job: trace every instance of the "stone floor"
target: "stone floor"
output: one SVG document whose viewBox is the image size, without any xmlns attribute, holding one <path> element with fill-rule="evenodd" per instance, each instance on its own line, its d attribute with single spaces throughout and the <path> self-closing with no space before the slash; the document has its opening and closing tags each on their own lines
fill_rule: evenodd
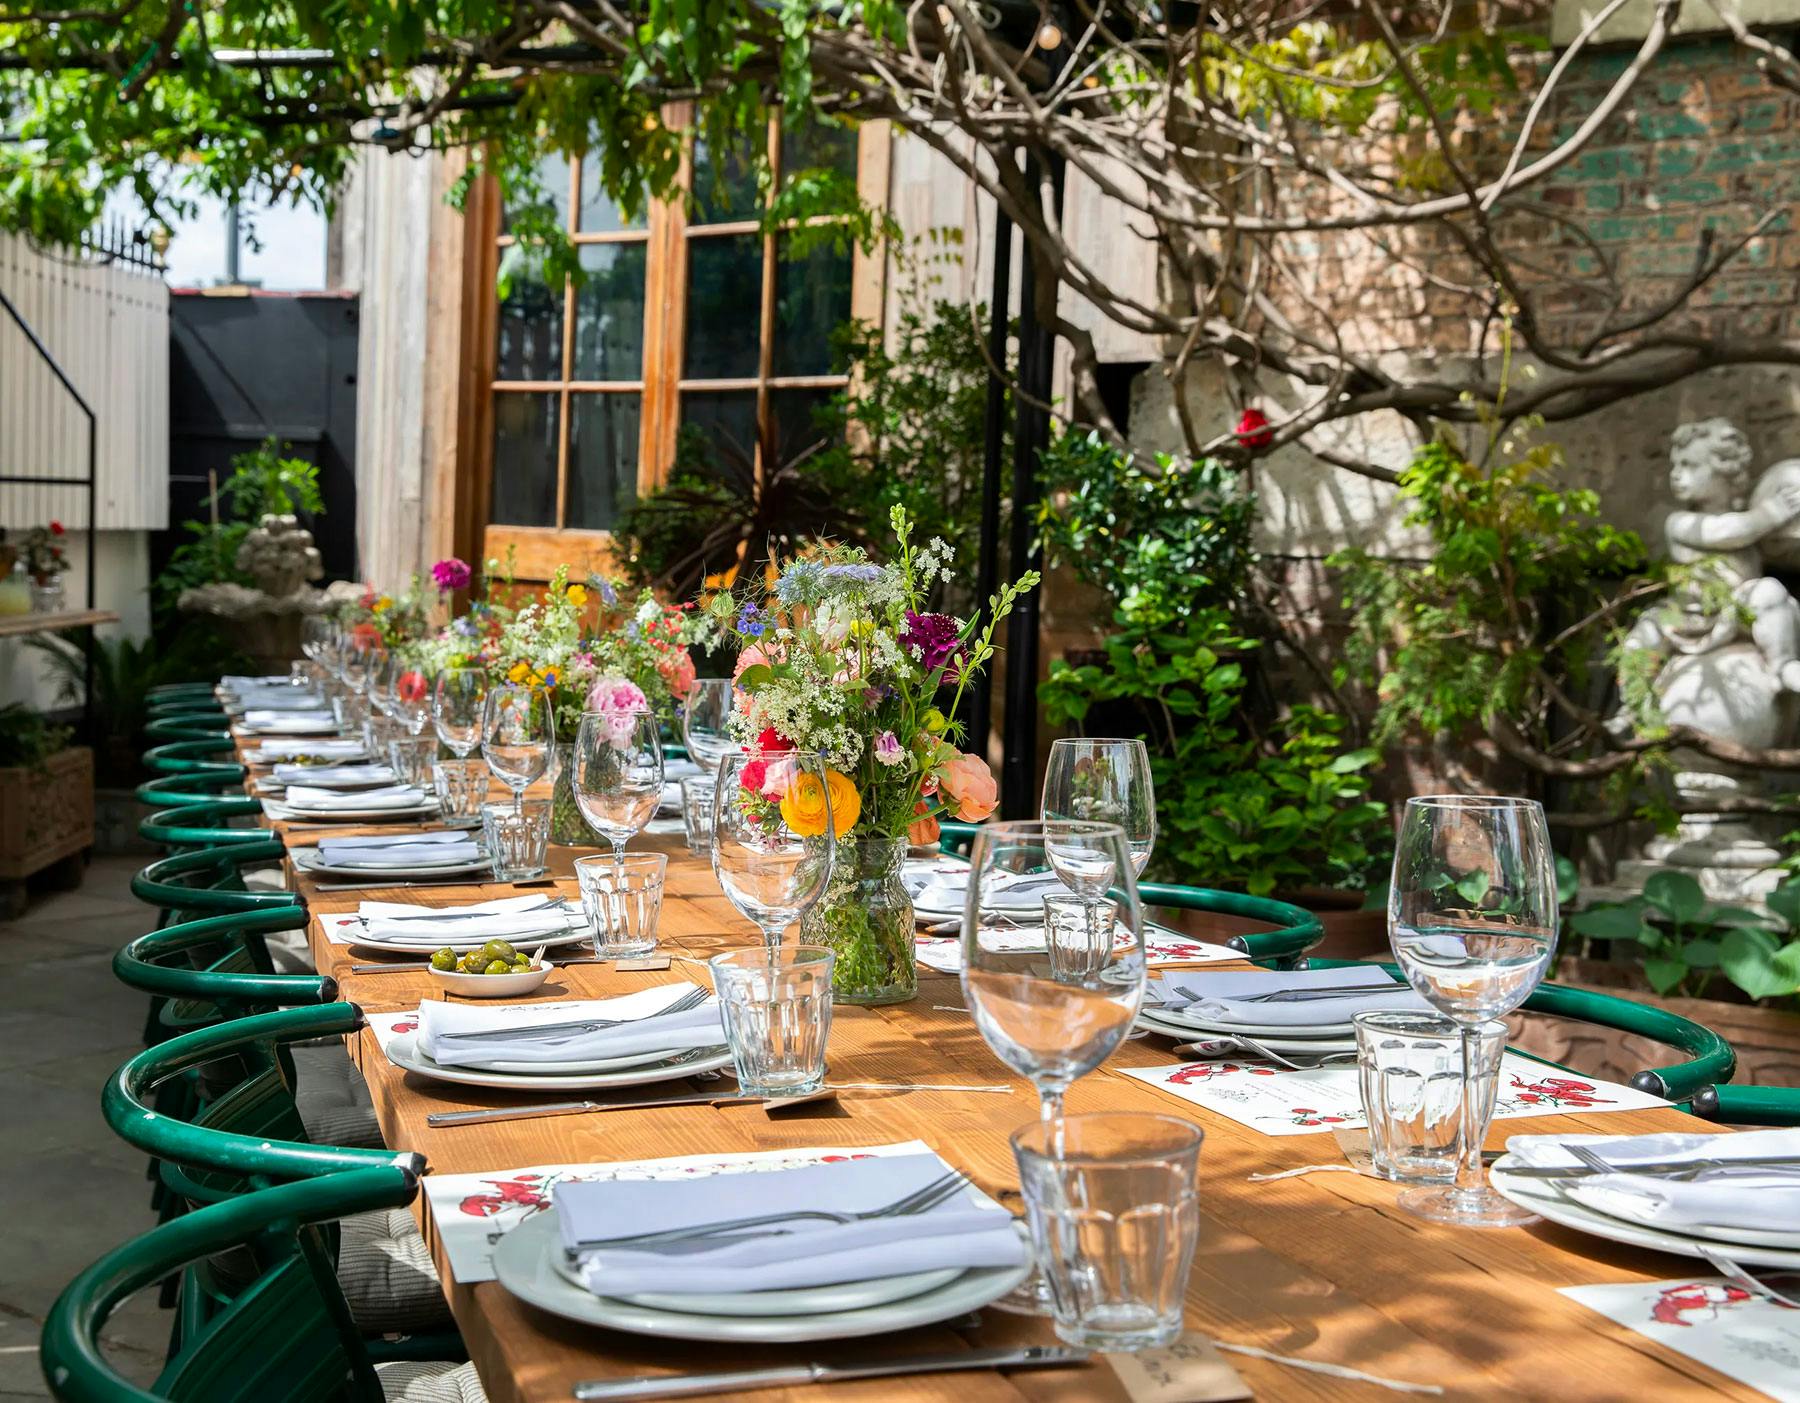
<svg viewBox="0 0 1800 1403">
<path fill-rule="evenodd" d="M 35 893 L 23 919 L 0 923 L 0 969 L 5 969 L 6 993 L 0 1001 L 0 1074 L 7 1110 L 0 1120 L 0 1201 L 8 1205 L 0 1235 L 0 1400 L 48 1397 L 38 1365 L 37 1339 L 44 1316 L 67 1281 L 102 1252 L 153 1226 L 144 1157 L 109 1133 L 100 1116 L 100 1092 L 108 1074 L 140 1047 L 146 997 L 120 985 L 110 972 L 110 957 L 127 939 L 147 928 L 148 908 L 131 897 L 128 882 L 143 860 L 135 857 L 99 857 L 91 864 L 80 890 Z M 139 1383 L 153 1378 L 163 1359 L 169 1320 L 151 1295 L 131 1299 L 113 1318 L 106 1336 L 110 1359 Z"/>
</svg>

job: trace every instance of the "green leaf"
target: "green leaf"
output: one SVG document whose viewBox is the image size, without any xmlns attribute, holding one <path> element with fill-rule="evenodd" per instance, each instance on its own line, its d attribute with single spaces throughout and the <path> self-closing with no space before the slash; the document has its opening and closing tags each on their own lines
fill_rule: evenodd
<svg viewBox="0 0 1800 1403">
<path fill-rule="evenodd" d="M 1595 939 L 1610 940 L 1636 940 L 1644 928 L 1643 905 L 1639 902 L 1617 904 L 1596 905 L 1578 912 L 1569 918 L 1568 925 L 1573 932 Z"/>
<path fill-rule="evenodd" d="M 1730 932 L 1721 943 L 1720 965 L 1731 982 L 1755 1000 L 1770 999 L 1800 991 L 1800 941 L 1781 946 L 1768 932 L 1738 929 Z"/>
<path fill-rule="evenodd" d="M 1800 878 L 1789 878 L 1766 897 L 1766 906 L 1784 921 L 1790 930 L 1800 926 Z"/>
<path fill-rule="evenodd" d="M 1689 966 L 1681 960 L 1663 957 L 1646 958 L 1643 966 L 1647 978 L 1657 993 L 1666 995 L 1679 986 L 1689 972 Z"/>
<path fill-rule="evenodd" d="M 1681 957 L 1694 969 L 1706 970 L 1718 968 L 1720 963 L 1720 942 L 1709 938 L 1697 938 L 1685 943 L 1681 948 Z"/>
<path fill-rule="evenodd" d="M 1454 887 L 1459 896 L 1472 907 L 1480 905 L 1491 886 L 1489 875 L 1484 869 L 1466 875 L 1454 883 Z"/>
<path fill-rule="evenodd" d="M 1678 923 L 1690 924 L 1699 918 L 1707 905 L 1707 899 L 1697 880 L 1686 873 L 1663 870 L 1652 874 L 1645 882 L 1643 896 L 1657 909 Z"/>
<path fill-rule="evenodd" d="M 739 676 L 737 685 L 747 692 L 752 692 L 774 680 L 776 675 L 774 667 L 766 663 L 758 663 L 746 668 Z"/>
<path fill-rule="evenodd" d="M 1559 906 L 1568 904 L 1576 898 L 1579 888 L 1578 874 L 1575 865 L 1569 858 L 1560 855 L 1555 858 L 1556 894 Z"/>
</svg>

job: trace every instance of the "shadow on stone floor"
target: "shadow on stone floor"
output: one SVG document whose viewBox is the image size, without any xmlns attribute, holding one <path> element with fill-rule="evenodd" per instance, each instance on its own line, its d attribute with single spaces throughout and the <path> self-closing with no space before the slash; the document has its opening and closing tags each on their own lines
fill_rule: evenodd
<svg viewBox="0 0 1800 1403">
<path fill-rule="evenodd" d="M 154 920 L 147 908 L 130 896 L 129 880 L 142 864 L 141 857 L 99 857 L 75 892 L 37 893 L 22 919 L 0 923 L 0 967 L 6 970 L 7 997 L 0 1006 L 0 1063 L 9 1111 L 0 1144 L 0 1201 L 9 1205 L 0 1240 L 0 1400 L 48 1397 L 38 1365 L 37 1338 L 45 1314 L 68 1280 L 103 1252 L 153 1226 L 144 1157 L 112 1136 L 100 1116 L 100 1092 L 107 1075 L 140 1046 L 145 997 L 120 985 L 110 972 L 111 953 Z M 170 1319 L 150 1292 L 133 1299 L 114 1315 L 106 1335 L 110 1358 L 133 1380 L 148 1383 L 162 1362 Z"/>
</svg>

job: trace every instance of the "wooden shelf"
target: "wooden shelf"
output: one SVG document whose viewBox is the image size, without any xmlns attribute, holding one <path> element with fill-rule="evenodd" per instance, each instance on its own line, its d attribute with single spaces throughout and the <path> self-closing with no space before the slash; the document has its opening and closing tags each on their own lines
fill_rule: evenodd
<svg viewBox="0 0 1800 1403">
<path fill-rule="evenodd" d="M 116 612 L 101 610 L 81 610 L 0 616 L 0 638 L 19 636 L 118 622 L 120 617 Z"/>
</svg>

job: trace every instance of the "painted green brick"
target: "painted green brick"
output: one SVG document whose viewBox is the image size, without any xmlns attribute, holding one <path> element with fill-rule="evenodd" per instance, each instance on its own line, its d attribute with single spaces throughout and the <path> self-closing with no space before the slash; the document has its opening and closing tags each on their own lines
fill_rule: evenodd
<svg viewBox="0 0 1800 1403">
<path fill-rule="evenodd" d="M 1675 138 L 1705 136 L 1709 130 L 1703 121 L 1684 111 L 1664 111 L 1660 112 L 1642 112 L 1637 116 L 1636 129 L 1642 138 L 1653 141 Z"/>
<path fill-rule="evenodd" d="M 1657 182 L 1653 188 L 1654 195 L 1664 204 L 1701 204 L 1712 203 L 1729 198 L 1732 194 L 1732 184 L 1728 176 L 1718 175 Z"/>
<path fill-rule="evenodd" d="M 1587 188 L 1584 193 L 1586 209 L 1595 210 L 1617 210 L 1622 206 L 1623 196 L 1619 186 L 1596 185 Z"/>
<path fill-rule="evenodd" d="M 1653 150 L 1654 174 L 1660 178 L 1688 176 L 1700 169 L 1703 159 L 1702 148 L 1692 143 L 1658 145 Z"/>
<path fill-rule="evenodd" d="M 1694 237 L 1695 224 L 1691 215 L 1658 214 L 1654 215 L 1613 215 L 1594 220 L 1589 225 L 1589 233 L 1598 242 L 1620 242 L 1647 239 L 1686 239 Z"/>
<path fill-rule="evenodd" d="M 1733 125 L 1737 131 L 1748 133 L 1762 133 L 1770 130 L 1779 124 L 1783 114 L 1783 104 L 1777 100 L 1764 100 L 1742 105 L 1734 115 Z"/>
<path fill-rule="evenodd" d="M 1607 148 L 1591 148 L 1580 153 L 1564 168 L 1567 179 L 1577 182 L 1643 178 L 1648 173 L 1643 153 L 1629 149 Z"/>
</svg>

